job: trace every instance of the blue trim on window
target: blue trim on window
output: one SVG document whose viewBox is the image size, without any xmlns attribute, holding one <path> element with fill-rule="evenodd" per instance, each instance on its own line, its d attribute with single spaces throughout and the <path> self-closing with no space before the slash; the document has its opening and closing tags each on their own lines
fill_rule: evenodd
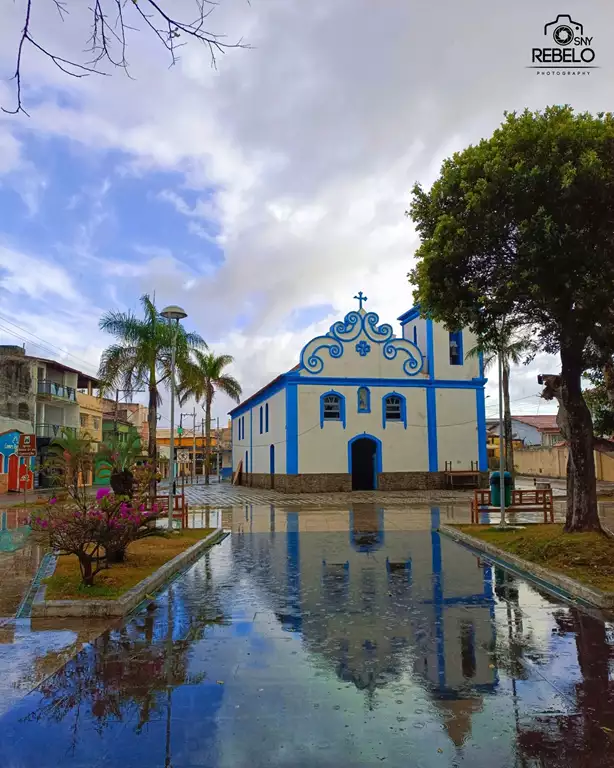
<svg viewBox="0 0 614 768">
<path fill-rule="evenodd" d="M 382 443 L 380 439 L 371 434 L 365 432 L 356 435 L 348 441 L 348 471 L 351 477 L 352 471 L 352 445 L 357 439 L 367 438 L 373 440 L 376 445 L 376 474 L 375 483 L 377 486 L 377 475 L 381 473 L 383 461 L 382 456 Z"/>
<path fill-rule="evenodd" d="M 270 474 L 273 475 L 275 474 L 275 445 L 271 443 L 269 451 L 270 467 Z"/>
<path fill-rule="evenodd" d="M 345 396 L 339 392 L 334 390 L 330 390 L 323 393 L 320 397 L 320 427 L 323 428 L 325 420 L 324 417 L 324 398 L 327 396 L 334 395 L 340 398 L 340 419 L 326 419 L 327 422 L 333 422 L 338 421 L 342 422 L 344 430 L 346 427 L 346 409 Z"/>
<path fill-rule="evenodd" d="M 245 453 L 245 473 L 248 474 L 249 474 L 249 451 L 246 450 Z"/>
<path fill-rule="evenodd" d="M 260 406 L 259 411 L 259 433 L 263 435 L 263 406 Z"/>
<path fill-rule="evenodd" d="M 436 388 L 427 388 L 426 394 L 427 416 L 427 430 L 428 452 L 428 458 L 429 472 L 438 472 L 438 443 L 437 424 L 436 401 Z"/>
<path fill-rule="evenodd" d="M 405 396 L 396 391 L 392 391 L 384 395 L 382 399 L 382 426 L 385 430 L 387 421 L 386 416 L 386 402 L 388 398 L 392 396 L 400 398 L 401 412 L 401 417 L 399 420 L 395 419 L 387 419 L 392 423 L 403 423 L 406 430 L 407 428 L 407 408 Z"/>
<path fill-rule="evenodd" d="M 486 426 L 485 391 L 483 388 L 476 391 L 477 434 L 478 452 L 478 467 L 480 471 L 484 472 L 488 471 L 487 439 Z"/>
<path fill-rule="evenodd" d="M 450 358 L 450 365 L 463 365 L 464 361 L 463 356 L 463 335 L 462 330 L 458 330 L 449 332 Z M 458 362 L 453 362 L 451 353 L 452 347 L 452 342 L 455 342 L 458 348 Z"/>
<path fill-rule="evenodd" d="M 269 406 L 268 401 L 265 405 L 265 432 L 268 433 L 269 431 Z"/>
<path fill-rule="evenodd" d="M 371 413 L 370 401 L 371 399 L 370 395 L 370 391 L 368 387 L 361 386 L 357 390 L 357 413 Z M 366 394 L 366 407 L 362 408 L 360 406 L 360 394 L 361 390 L 365 390 Z"/>
<path fill-rule="evenodd" d="M 434 380 L 435 375 L 434 352 L 434 330 L 432 318 L 427 318 L 426 323 L 426 343 L 427 349 L 428 371 L 429 379 Z"/>
<path fill-rule="evenodd" d="M 417 346 L 418 346 L 417 337 L 417 325 L 414 325 L 413 330 L 413 343 Z"/>
<path fill-rule="evenodd" d="M 286 474 L 294 475 L 298 474 L 298 388 L 296 384 L 292 383 L 288 383 L 286 387 Z"/>
</svg>

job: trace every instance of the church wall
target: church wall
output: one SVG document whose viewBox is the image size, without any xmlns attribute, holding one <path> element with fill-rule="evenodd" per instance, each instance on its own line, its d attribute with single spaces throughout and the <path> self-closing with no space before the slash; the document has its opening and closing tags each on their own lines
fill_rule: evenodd
<svg viewBox="0 0 614 768">
<path fill-rule="evenodd" d="M 471 469 L 471 461 L 475 463 L 478 459 L 478 446 L 476 400 L 476 394 L 474 389 L 436 389 L 437 430 L 438 438 L 438 462 L 440 471 L 445 470 L 445 461 L 452 461 L 452 470 Z"/>
<path fill-rule="evenodd" d="M 405 430 L 403 423 L 387 423 L 385 430 L 382 424 L 382 397 L 394 390 L 390 385 L 370 387 L 370 413 L 357 413 L 357 386 L 299 385 L 299 473 L 348 473 L 348 441 L 357 434 L 368 433 L 382 441 L 382 472 L 428 471 L 428 457 L 426 419 L 426 400 L 425 389 L 421 387 L 397 387 L 397 391 L 406 397 L 408 426 Z M 327 422 L 320 428 L 320 395 L 332 389 L 345 396 L 346 427 L 340 422 Z"/>
<path fill-rule="evenodd" d="M 251 448 L 254 462 L 250 462 L 250 472 L 257 474 L 270 474 L 270 445 L 274 444 L 275 460 L 275 474 L 286 472 L 286 456 L 285 445 L 286 429 L 285 406 L 285 390 L 281 390 L 252 408 L 252 416 L 253 436 Z M 266 406 L 267 402 L 269 407 L 269 431 L 266 433 Z M 263 412 L 263 433 L 260 435 L 260 407 Z"/>
<path fill-rule="evenodd" d="M 462 365 L 450 365 L 449 331 L 441 324 L 433 323 L 434 365 L 434 379 L 440 379 L 469 380 L 473 378 L 478 378 L 480 374 L 478 358 L 465 359 L 467 352 L 476 345 L 476 336 L 466 329 L 462 330 Z"/>
</svg>

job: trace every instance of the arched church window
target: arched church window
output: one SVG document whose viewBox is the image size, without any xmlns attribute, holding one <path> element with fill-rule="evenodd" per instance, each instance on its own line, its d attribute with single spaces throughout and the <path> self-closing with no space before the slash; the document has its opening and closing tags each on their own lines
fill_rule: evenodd
<svg viewBox="0 0 614 768">
<path fill-rule="evenodd" d="M 345 400 L 344 396 L 337 392 L 332 391 L 321 394 L 320 403 L 320 419 L 322 428 L 325 421 L 342 421 L 345 428 Z"/>
<path fill-rule="evenodd" d="M 388 396 L 385 402 L 386 416 L 386 420 L 401 420 L 401 401 L 400 397 L 396 396 Z"/>
<path fill-rule="evenodd" d="M 358 407 L 357 409 L 359 413 L 366 413 L 370 412 L 370 390 L 366 387 L 359 387 L 357 393 L 358 403 Z"/>
<path fill-rule="evenodd" d="M 449 353 L 450 365 L 463 365 L 463 346 L 462 331 L 449 332 Z"/>
<path fill-rule="evenodd" d="M 387 421 L 398 422 L 403 422 L 407 428 L 407 419 L 406 400 L 403 395 L 394 392 L 384 396 L 383 401 L 382 413 L 383 421 L 383 426 L 385 429 Z"/>
<path fill-rule="evenodd" d="M 324 420 L 339 420 L 341 417 L 341 398 L 337 395 L 327 395 L 324 399 Z"/>
</svg>

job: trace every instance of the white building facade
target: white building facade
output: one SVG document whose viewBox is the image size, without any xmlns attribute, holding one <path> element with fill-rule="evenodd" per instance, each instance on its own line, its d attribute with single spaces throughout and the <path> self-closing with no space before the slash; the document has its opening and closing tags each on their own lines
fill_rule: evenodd
<svg viewBox="0 0 614 768">
<path fill-rule="evenodd" d="M 428 318 L 421 317 L 417 306 L 400 317 L 402 337 L 395 336 L 391 324 L 380 324 L 378 315 L 361 307 L 366 299 L 359 293 L 359 309 L 350 312 L 325 335 L 314 338 L 303 348 L 298 366 L 278 377 L 231 411 L 232 427 L 233 471 L 240 474 L 242 484 L 289 492 L 416 489 L 445 487 L 445 471 L 474 470 L 487 472 L 486 425 L 483 363 L 480 357 L 465 359 L 466 351 L 475 345 L 475 337 L 466 330 L 451 332 Z"/>
</svg>

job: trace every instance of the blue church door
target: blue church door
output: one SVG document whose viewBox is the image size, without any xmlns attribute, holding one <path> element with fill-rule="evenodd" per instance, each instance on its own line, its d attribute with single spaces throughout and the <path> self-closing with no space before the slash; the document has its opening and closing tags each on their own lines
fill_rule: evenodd
<svg viewBox="0 0 614 768">
<path fill-rule="evenodd" d="M 377 446 L 374 440 L 368 437 L 365 437 L 354 440 L 351 446 L 352 486 L 352 490 L 374 490 L 376 486 L 376 468 Z"/>
</svg>

